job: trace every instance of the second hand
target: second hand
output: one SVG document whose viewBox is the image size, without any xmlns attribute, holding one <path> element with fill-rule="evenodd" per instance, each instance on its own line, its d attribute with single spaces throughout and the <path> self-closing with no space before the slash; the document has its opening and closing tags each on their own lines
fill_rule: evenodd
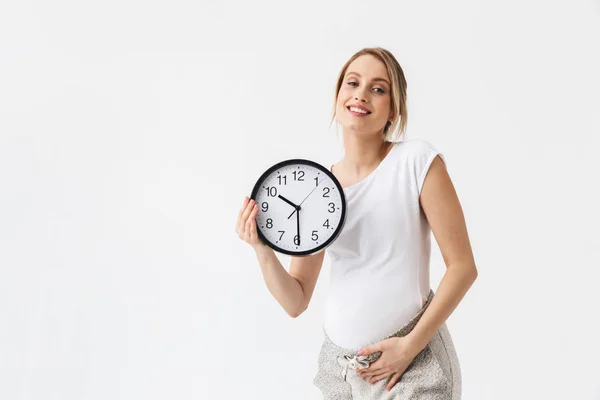
<svg viewBox="0 0 600 400">
<path fill-rule="evenodd" d="M 298 211 L 300 208 L 300 207 L 304 202 L 314 191 L 322 181 L 325 178 L 322 178 L 312 190 L 308 194 L 302 201 L 298 206 Z M 289 219 L 296 211 L 295 209 L 292 213 L 288 218 Z"/>
</svg>

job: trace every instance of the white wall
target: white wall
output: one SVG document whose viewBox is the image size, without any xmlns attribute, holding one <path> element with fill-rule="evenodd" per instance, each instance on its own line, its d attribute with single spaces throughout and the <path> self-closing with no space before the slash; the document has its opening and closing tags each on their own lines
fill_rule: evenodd
<svg viewBox="0 0 600 400">
<path fill-rule="evenodd" d="M 599 236 L 600 2 L 588 1 L 283 2 L 105 1 L 4 1 L 0 6 L 0 398 L 5 399 L 316 399 L 321 397 L 312 383 L 322 336 L 322 307 L 328 284 L 329 260 L 325 263 L 310 309 L 298 319 L 289 318 L 267 291 L 254 252 L 234 234 L 237 211 L 262 172 L 278 161 L 299 156 L 327 164 L 343 156 L 341 138 L 329 124 L 336 75 L 347 58 L 364 46 L 381 46 L 395 53 L 408 79 L 409 115 L 408 138 L 425 138 L 443 152 L 463 207 L 479 272 L 478 280 L 448 321 L 463 368 L 463 399 L 600 399 Z M 436 289 L 445 269 L 437 244 L 432 240 L 432 287 Z"/>
</svg>

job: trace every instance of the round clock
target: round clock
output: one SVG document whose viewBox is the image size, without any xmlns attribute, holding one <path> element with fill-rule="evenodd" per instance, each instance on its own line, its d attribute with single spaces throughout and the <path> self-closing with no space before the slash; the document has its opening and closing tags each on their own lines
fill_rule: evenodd
<svg viewBox="0 0 600 400">
<path fill-rule="evenodd" d="M 338 180 L 328 169 L 313 161 L 302 159 L 291 159 L 275 164 L 263 173 L 254 186 L 251 196 L 259 207 L 256 222 L 258 236 L 266 244 L 276 251 L 293 256 L 305 256 L 316 253 L 330 245 L 342 231 L 346 218 L 346 201 L 343 190 Z"/>
</svg>

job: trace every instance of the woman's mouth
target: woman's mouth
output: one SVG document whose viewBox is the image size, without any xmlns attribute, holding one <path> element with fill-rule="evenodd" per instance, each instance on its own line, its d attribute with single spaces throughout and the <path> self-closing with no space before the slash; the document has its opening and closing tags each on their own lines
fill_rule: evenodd
<svg viewBox="0 0 600 400">
<path fill-rule="evenodd" d="M 372 113 L 371 112 L 357 107 L 349 106 L 347 108 L 350 113 L 351 114 L 355 116 L 363 117 L 368 115 Z"/>
</svg>

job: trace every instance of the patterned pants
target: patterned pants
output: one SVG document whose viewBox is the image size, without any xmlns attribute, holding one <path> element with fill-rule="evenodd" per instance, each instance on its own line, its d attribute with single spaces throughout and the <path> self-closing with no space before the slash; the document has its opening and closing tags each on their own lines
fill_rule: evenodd
<svg viewBox="0 0 600 400">
<path fill-rule="evenodd" d="M 312 383 L 322 392 L 324 400 L 365 400 L 369 399 L 386 400 L 398 399 L 423 400 L 460 400 L 461 394 L 461 376 L 460 367 L 454 345 L 445 322 L 424 349 L 418 354 L 389 393 L 386 388 L 390 378 L 383 379 L 373 384 L 368 383 L 368 375 L 366 380 L 362 380 L 355 369 L 367 367 L 381 356 L 381 351 L 367 356 L 359 356 L 355 353 L 360 349 L 345 349 L 333 344 L 324 330 L 325 339 L 318 358 L 318 371 Z M 430 291 L 427 302 L 417 314 L 399 330 L 387 338 L 405 336 L 413 329 L 433 298 L 434 292 Z"/>
</svg>

